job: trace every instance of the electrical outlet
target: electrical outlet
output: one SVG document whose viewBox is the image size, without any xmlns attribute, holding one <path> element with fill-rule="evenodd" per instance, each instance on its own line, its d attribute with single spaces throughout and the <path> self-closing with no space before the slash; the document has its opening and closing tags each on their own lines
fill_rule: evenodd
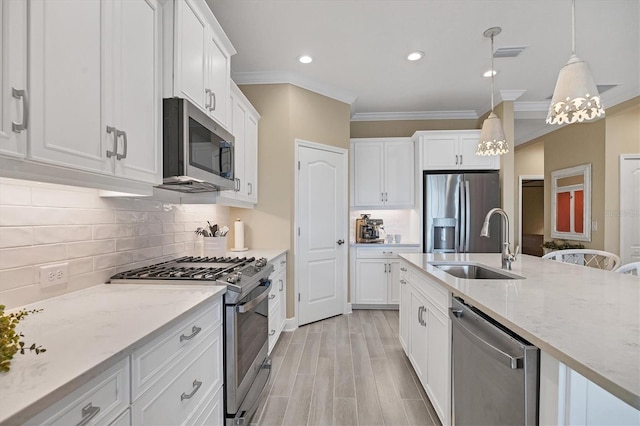
<svg viewBox="0 0 640 426">
<path fill-rule="evenodd" d="M 63 264 L 58 264 L 40 267 L 40 287 L 42 288 L 60 284 L 68 283 L 68 263 L 61 263 Z"/>
</svg>

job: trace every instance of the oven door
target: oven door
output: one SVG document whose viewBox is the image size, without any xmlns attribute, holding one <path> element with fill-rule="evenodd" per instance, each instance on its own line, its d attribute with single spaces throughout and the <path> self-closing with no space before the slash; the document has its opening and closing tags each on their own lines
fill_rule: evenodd
<svg viewBox="0 0 640 426">
<path fill-rule="evenodd" d="M 255 405 L 250 401 L 244 401 L 248 393 L 259 396 L 262 389 L 254 389 L 267 383 L 263 380 L 255 380 L 262 370 L 270 368 L 267 358 L 268 346 L 268 296 L 271 284 L 271 280 L 263 280 L 260 285 L 239 301 L 225 306 L 225 317 L 226 321 L 225 330 L 225 377 L 226 410 L 228 415 L 235 415 L 241 408 Z M 257 407 L 257 397 L 255 403 Z"/>
</svg>

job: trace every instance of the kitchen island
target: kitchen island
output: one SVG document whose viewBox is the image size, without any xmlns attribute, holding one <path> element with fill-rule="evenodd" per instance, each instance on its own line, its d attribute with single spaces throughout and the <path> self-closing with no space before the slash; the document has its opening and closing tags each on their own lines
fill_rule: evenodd
<svg viewBox="0 0 640 426">
<path fill-rule="evenodd" d="M 439 285 L 455 297 L 459 297 L 540 348 L 544 352 L 636 409 L 640 409 L 640 284 L 637 277 L 522 255 L 512 265 L 512 273 L 525 279 L 502 280 L 486 279 L 477 280 L 457 278 L 434 266 L 429 262 L 473 262 L 500 269 L 500 253 L 485 254 L 400 254 L 401 258 L 412 268 Z"/>
</svg>

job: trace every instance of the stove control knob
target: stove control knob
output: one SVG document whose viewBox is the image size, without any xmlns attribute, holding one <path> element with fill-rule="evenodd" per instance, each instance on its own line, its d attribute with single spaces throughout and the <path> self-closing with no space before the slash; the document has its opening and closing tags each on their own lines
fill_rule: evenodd
<svg viewBox="0 0 640 426">
<path fill-rule="evenodd" d="M 234 284 L 240 281 L 241 279 L 241 273 L 237 272 L 238 273 L 230 274 L 227 278 L 227 282 Z"/>
<path fill-rule="evenodd" d="M 257 260 L 256 261 L 255 266 L 260 268 L 265 266 L 267 263 L 267 259 L 263 257 Z"/>
</svg>

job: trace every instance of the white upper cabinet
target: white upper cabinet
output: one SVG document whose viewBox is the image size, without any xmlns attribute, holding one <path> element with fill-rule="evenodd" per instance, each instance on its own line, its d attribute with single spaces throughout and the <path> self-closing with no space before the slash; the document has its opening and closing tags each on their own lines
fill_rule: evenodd
<svg viewBox="0 0 640 426">
<path fill-rule="evenodd" d="M 173 75 L 167 75 L 166 96 L 174 96 L 188 99 L 214 118 L 220 124 L 229 129 L 232 125 L 228 105 L 228 99 L 230 95 L 230 58 L 236 52 L 209 8 L 203 0 L 174 0 L 173 17 L 170 10 L 165 20 L 173 24 L 173 40 L 167 40 L 167 53 L 173 60 Z"/>
<path fill-rule="evenodd" d="M 420 164 L 423 170 L 480 170 L 484 169 L 495 170 L 500 168 L 499 156 L 479 156 L 475 154 L 480 135 L 480 130 L 453 130 L 451 131 L 420 131 L 415 133 L 413 137 L 420 147 Z"/>
<path fill-rule="evenodd" d="M 27 4 L 23 1 L 11 1 L 3 0 L 0 4 L 0 97 L 0 155 L 22 158 L 26 153 L 28 117 L 27 64 Z"/>
<path fill-rule="evenodd" d="M 236 181 L 234 190 L 224 191 L 218 195 L 217 202 L 242 207 L 251 207 L 258 202 L 257 161 L 258 139 L 258 123 L 260 116 L 237 86 L 232 81 L 231 92 L 231 118 L 232 126 L 231 130 L 235 140 L 234 145 L 234 175 Z"/>
<path fill-rule="evenodd" d="M 159 0 L 121 0 L 109 1 L 87 0 L 47 1 L 40 0 L 18 1 L 2 1 L 2 103 L 0 137 L 0 151 L 5 176 L 35 179 L 67 184 L 151 194 L 151 185 L 161 182 L 161 121 L 160 62 L 161 21 Z M 10 163 L 6 158 L 23 157 L 25 161 Z M 78 171 L 89 172 L 79 176 Z"/>
<path fill-rule="evenodd" d="M 409 208 L 414 207 L 414 150 L 413 143 L 410 138 L 373 138 L 369 139 L 351 139 L 352 163 L 352 205 L 366 207 Z"/>
</svg>

